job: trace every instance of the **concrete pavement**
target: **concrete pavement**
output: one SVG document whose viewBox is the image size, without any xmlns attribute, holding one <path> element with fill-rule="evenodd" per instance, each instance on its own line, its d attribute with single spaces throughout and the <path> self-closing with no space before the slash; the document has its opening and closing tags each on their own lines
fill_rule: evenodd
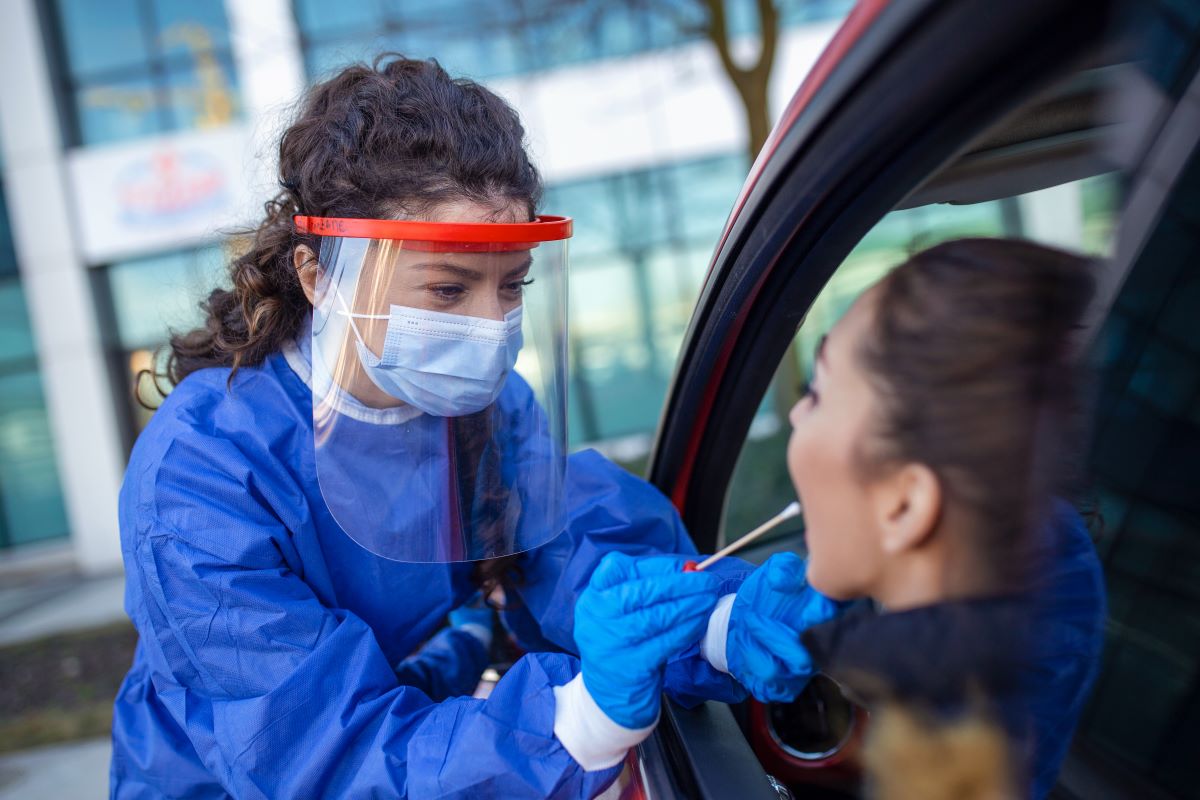
<svg viewBox="0 0 1200 800">
<path fill-rule="evenodd" d="M 0 800 L 99 800 L 108 796 L 108 771 L 112 748 L 108 738 L 43 747 L 0 756 Z"/>
<path fill-rule="evenodd" d="M 83 578 L 70 569 L 41 563 L 29 568 L 24 564 L 7 561 L 0 565 L 0 647 L 59 634 L 103 626 L 126 619 L 123 608 L 124 575 L 120 574 Z M 108 797 L 108 770 L 111 748 L 109 738 L 47 746 L 0 755 L 0 800 L 82 800 Z"/>
<path fill-rule="evenodd" d="M 122 573 L 85 579 L 74 576 L 53 575 L 38 581 L 0 584 L 0 646 L 8 645 L 68 632 L 100 627 L 126 619 L 123 607 L 124 577 Z"/>
</svg>

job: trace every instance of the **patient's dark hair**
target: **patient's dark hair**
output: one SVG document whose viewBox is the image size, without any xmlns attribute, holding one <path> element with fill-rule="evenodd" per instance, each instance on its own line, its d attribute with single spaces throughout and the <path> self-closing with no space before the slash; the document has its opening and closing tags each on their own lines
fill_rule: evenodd
<svg viewBox="0 0 1200 800">
<path fill-rule="evenodd" d="M 1045 523 L 1054 497 L 1068 491 L 1073 475 L 1070 466 L 1082 449 L 1081 401 L 1082 379 L 1076 336 L 1094 288 L 1088 260 L 1057 249 L 1012 239 L 962 239 L 935 246 L 916 254 L 889 274 L 878 286 L 873 329 L 865 339 L 861 355 L 882 399 L 877 431 L 862 455 L 868 467 L 910 461 L 925 464 L 938 476 L 946 500 L 970 512 L 973 547 L 1003 586 L 1021 582 L 1035 543 L 1029 537 Z"/>
<path fill-rule="evenodd" d="M 500 208 L 514 202 L 523 205 L 531 219 L 542 194 L 542 182 L 525 149 L 525 132 L 515 111 L 495 93 L 467 79 L 452 79 L 435 60 L 414 60 L 387 53 L 370 66 L 355 65 L 312 87 L 301 102 L 297 118 L 282 136 L 279 148 L 279 193 L 265 204 L 263 222 L 248 234 L 249 247 L 229 265 L 230 288 L 214 290 L 201 305 L 206 318 L 202 327 L 172 336 L 165 378 L 175 384 L 196 370 L 217 366 L 237 368 L 259 364 L 296 334 L 310 309 L 291 257 L 295 247 L 302 243 L 319 253 L 319 240 L 294 233 L 292 215 L 373 218 L 419 215 L 440 203 L 464 199 Z"/>
</svg>

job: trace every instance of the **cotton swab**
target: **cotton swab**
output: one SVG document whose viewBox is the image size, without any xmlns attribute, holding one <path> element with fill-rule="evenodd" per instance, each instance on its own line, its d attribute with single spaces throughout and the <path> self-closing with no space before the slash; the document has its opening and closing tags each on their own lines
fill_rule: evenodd
<svg viewBox="0 0 1200 800">
<path fill-rule="evenodd" d="M 717 561 L 741 549 L 786 520 L 796 517 L 801 513 L 801 507 L 799 501 L 794 501 L 774 517 L 720 550 L 699 563 L 692 561 L 685 562 L 683 570 L 687 572 L 702 571 Z"/>
</svg>

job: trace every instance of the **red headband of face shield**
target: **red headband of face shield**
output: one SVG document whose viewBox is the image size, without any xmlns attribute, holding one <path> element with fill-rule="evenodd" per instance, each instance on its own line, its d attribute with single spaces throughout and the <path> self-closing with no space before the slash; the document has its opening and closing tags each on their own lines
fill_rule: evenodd
<svg viewBox="0 0 1200 800">
<path fill-rule="evenodd" d="M 298 233 L 322 236 L 394 240 L 401 249 L 434 252 L 506 252 L 532 249 L 542 242 L 567 239 L 572 236 L 573 224 L 569 217 L 543 215 L 528 223 L 465 223 L 318 217 L 298 215 L 292 217 Z"/>
</svg>

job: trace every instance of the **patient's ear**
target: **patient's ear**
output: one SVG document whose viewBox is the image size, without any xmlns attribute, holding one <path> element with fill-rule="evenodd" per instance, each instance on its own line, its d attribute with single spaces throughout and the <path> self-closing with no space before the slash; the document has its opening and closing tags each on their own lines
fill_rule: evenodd
<svg viewBox="0 0 1200 800">
<path fill-rule="evenodd" d="M 311 306 L 314 303 L 316 283 L 319 271 L 319 264 L 315 253 L 306 245 L 297 245 L 293 251 L 293 265 L 296 270 L 303 290 Z"/>
<path fill-rule="evenodd" d="M 933 532 L 941 515 L 942 493 L 939 480 L 931 469 L 921 463 L 910 463 L 901 467 L 883 481 L 876 494 L 877 520 L 882 532 L 882 550 L 889 555 L 918 548 L 927 541 Z"/>
</svg>

